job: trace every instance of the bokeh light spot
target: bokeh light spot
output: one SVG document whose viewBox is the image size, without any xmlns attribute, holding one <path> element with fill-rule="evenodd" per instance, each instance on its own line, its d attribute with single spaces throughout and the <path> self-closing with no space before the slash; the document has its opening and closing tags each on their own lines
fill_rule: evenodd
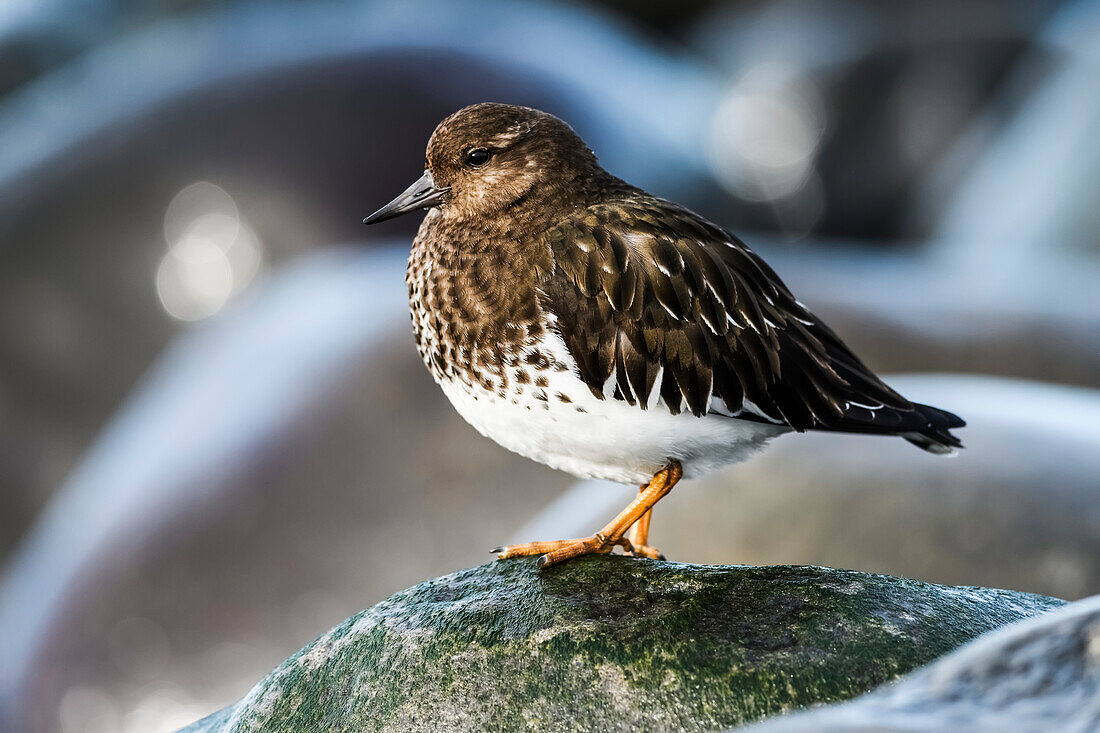
<svg viewBox="0 0 1100 733">
<path fill-rule="evenodd" d="M 209 711 L 197 704 L 182 690 L 172 687 L 159 687 L 144 695 L 126 715 L 125 724 L 121 731 L 125 733 L 168 733 L 179 729 L 193 722 Z"/>
<path fill-rule="evenodd" d="M 157 295 L 166 311 L 174 318 L 189 321 L 199 320 L 214 315 L 251 282 L 263 265 L 264 249 L 256 233 L 242 221 L 236 203 L 224 189 L 207 181 L 186 186 L 172 199 L 165 214 L 164 231 L 168 247 L 158 266 L 155 277 Z"/>
<path fill-rule="evenodd" d="M 728 92 L 711 121 L 710 159 L 719 179 L 731 193 L 747 201 L 772 201 L 791 196 L 802 189 L 814 171 L 814 157 L 824 133 L 824 112 L 817 91 L 809 81 L 790 68 L 767 62 L 751 69 Z"/>
</svg>

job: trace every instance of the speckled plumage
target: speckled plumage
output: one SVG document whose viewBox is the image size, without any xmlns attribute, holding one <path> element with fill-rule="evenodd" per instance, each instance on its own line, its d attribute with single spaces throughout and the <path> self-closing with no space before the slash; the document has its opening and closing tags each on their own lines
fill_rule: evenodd
<svg viewBox="0 0 1100 733">
<path fill-rule="evenodd" d="M 736 237 L 686 209 L 650 195 L 610 175 L 566 124 L 547 114 L 520 107 L 488 104 L 465 108 L 442 122 L 429 141 L 425 177 L 435 193 L 410 255 L 407 278 L 416 342 L 427 367 L 463 416 L 485 434 L 519 453 L 578 475 L 642 482 L 673 458 L 683 462 L 685 475 L 696 475 L 740 459 L 782 432 L 814 429 L 901 435 L 931 452 L 948 452 L 961 444 L 947 431 L 964 423 L 951 413 L 908 401 L 885 385 L 817 318 L 792 295 L 775 273 Z M 486 162 L 473 165 L 471 150 L 487 153 Z"/>
</svg>

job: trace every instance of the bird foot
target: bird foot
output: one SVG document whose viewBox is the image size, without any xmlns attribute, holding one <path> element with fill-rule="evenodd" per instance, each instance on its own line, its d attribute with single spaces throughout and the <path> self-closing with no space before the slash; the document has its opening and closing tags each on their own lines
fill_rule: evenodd
<svg viewBox="0 0 1100 733">
<path fill-rule="evenodd" d="M 590 554 L 608 554 L 617 546 L 621 546 L 629 554 L 633 554 L 634 549 L 629 540 L 624 537 L 612 538 L 599 533 L 590 537 L 576 539 L 532 542 L 519 545 L 505 546 L 494 548 L 491 552 L 496 553 L 499 559 L 536 555 L 540 555 L 536 565 L 540 569 L 577 557 Z"/>
<path fill-rule="evenodd" d="M 665 556 L 656 548 L 651 546 L 632 544 L 632 549 L 627 552 L 634 557 L 644 557 L 657 560 L 666 560 Z"/>
<path fill-rule="evenodd" d="M 680 462 L 673 459 L 645 485 L 640 487 L 638 495 L 631 503 L 600 531 L 591 537 L 578 539 L 537 542 L 494 548 L 491 552 L 498 554 L 498 559 L 536 555 L 540 555 L 536 565 L 540 569 L 577 557 L 590 554 L 609 554 L 616 546 L 620 546 L 631 556 L 664 559 L 660 552 L 647 544 L 652 507 L 681 479 L 683 471 Z"/>
</svg>

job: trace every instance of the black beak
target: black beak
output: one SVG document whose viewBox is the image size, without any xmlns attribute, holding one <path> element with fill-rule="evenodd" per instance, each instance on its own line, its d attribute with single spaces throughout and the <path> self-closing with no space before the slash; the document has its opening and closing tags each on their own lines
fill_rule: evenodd
<svg viewBox="0 0 1100 733">
<path fill-rule="evenodd" d="M 369 216 L 363 219 L 364 224 L 369 225 L 388 220 L 417 209 L 429 208 L 437 203 L 449 189 L 436 186 L 429 171 L 425 170 L 424 175 L 393 200 Z"/>
</svg>

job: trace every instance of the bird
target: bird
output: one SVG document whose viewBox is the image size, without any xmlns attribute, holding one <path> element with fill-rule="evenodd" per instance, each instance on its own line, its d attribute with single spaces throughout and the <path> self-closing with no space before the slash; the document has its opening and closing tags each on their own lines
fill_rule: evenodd
<svg viewBox="0 0 1100 733">
<path fill-rule="evenodd" d="M 538 555 L 537 568 L 618 548 L 635 557 L 664 558 L 648 541 L 653 507 L 683 478 L 697 477 L 745 459 L 782 434 L 826 431 L 900 437 L 933 454 L 953 454 L 963 445 L 949 430 L 966 425 L 956 414 L 905 399 L 868 368 L 819 317 L 812 313 L 757 254 L 732 233 L 684 207 L 652 195 L 606 172 L 585 142 L 561 118 L 527 107 L 488 102 L 462 108 L 440 122 L 428 140 L 423 175 L 393 200 L 363 220 L 369 226 L 416 210 L 427 210 L 411 248 L 406 275 L 413 330 L 420 357 L 458 413 L 483 435 L 519 454 L 580 478 L 597 478 L 640 486 L 635 499 L 593 536 L 495 547 L 498 559 Z"/>
</svg>

